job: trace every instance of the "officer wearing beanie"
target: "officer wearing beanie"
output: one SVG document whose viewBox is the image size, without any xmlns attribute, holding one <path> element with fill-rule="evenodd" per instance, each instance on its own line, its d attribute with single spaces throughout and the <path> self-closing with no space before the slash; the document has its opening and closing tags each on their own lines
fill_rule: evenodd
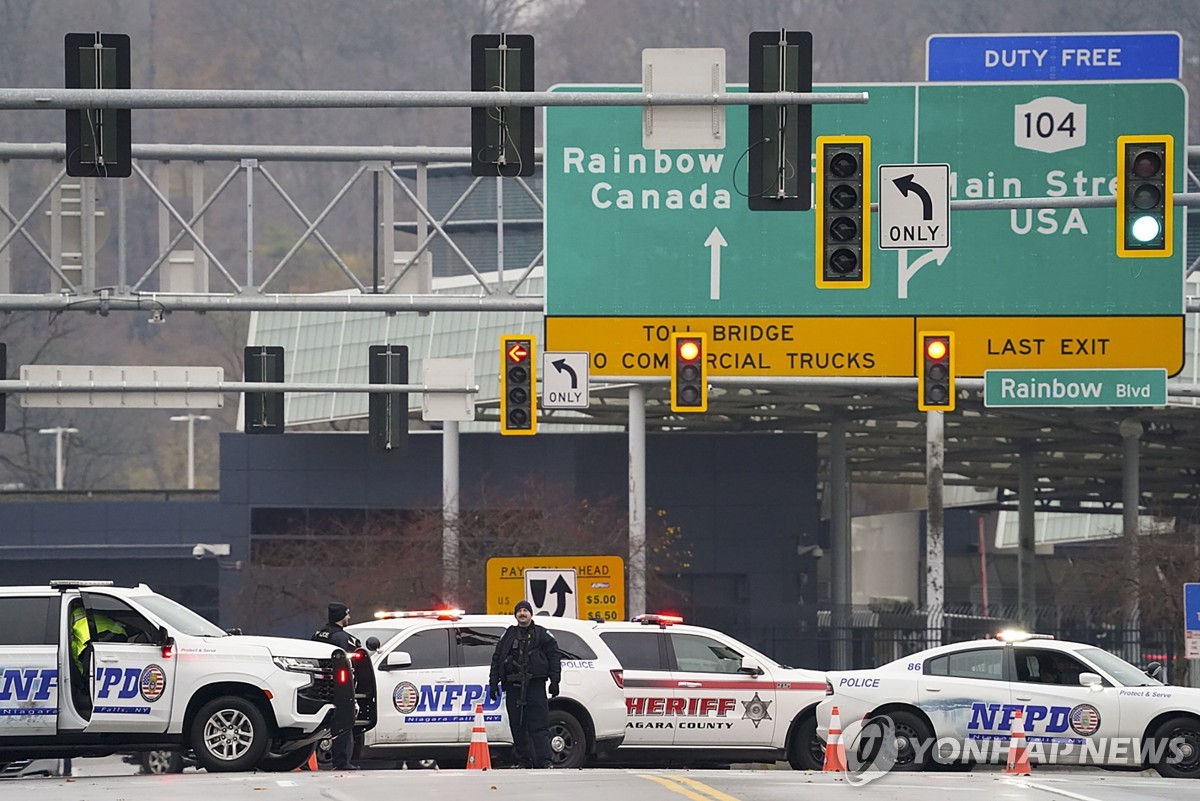
<svg viewBox="0 0 1200 801">
<path fill-rule="evenodd" d="M 327 610 L 327 624 L 315 632 L 311 639 L 335 646 L 349 653 L 361 647 L 360 641 L 343 628 L 350 622 L 350 609 L 346 604 L 338 602 L 329 602 Z M 337 770 L 354 770 L 358 767 L 350 763 L 353 750 L 353 730 L 349 729 L 335 737 L 332 748 L 333 768 Z"/>
<path fill-rule="evenodd" d="M 548 768 L 552 766 L 552 753 L 550 745 L 548 697 L 558 697 L 561 674 L 561 656 L 555 638 L 548 630 L 533 623 L 533 608 L 527 600 L 520 600 L 513 610 L 518 624 L 507 629 L 498 644 L 492 657 L 489 684 L 490 699 L 497 700 L 502 686 L 506 699 L 506 705 L 513 742 L 515 760 L 520 768 Z"/>
</svg>

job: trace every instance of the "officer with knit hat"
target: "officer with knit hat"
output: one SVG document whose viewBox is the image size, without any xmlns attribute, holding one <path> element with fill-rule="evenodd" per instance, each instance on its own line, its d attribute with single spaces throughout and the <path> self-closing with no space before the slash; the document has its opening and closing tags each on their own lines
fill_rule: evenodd
<svg viewBox="0 0 1200 801">
<path fill-rule="evenodd" d="M 508 627 L 492 655 L 489 685 L 490 698 L 497 701 L 502 685 L 513 739 L 514 755 L 519 768 L 548 768 L 552 766 L 553 755 L 550 747 L 548 693 L 550 697 L 558 697 L 561 674 L 561 656 L 555 638 L 548 630 L 533 623 L 533 608 L 526 599 L 516 602 L 513 612 L 518 625 Z"/>
<path fill-rule="evenodd" d="M 346 604 L 339 602 L 329 602 L 327 609 L 327 624 L 315 632 L 312 638 L 315 641 L 326 643 L 341 649 L 348 654 L 362 647 L 360 641 L 343 628 L 350 622 L 350 609 Z M 350 763 L 354 745 L 352 728 L 334 737 L 332 752 L 334 770 L 354 770 L 358 767 Z"/>
</svg>

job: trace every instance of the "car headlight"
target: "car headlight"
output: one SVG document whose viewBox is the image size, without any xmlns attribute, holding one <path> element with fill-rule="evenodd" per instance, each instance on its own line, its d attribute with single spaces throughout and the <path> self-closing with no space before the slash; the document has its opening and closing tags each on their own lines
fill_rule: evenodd
<svg viewBox="0 0 1200 801">
<path fill-rule="evenodd" d="M 281 656 L 275 656 L 273 659 L 275 665 L 282 670 L 295 672 L 312 673 L 322 672 L 323 669 L 318 658 Z"/>
</svg>

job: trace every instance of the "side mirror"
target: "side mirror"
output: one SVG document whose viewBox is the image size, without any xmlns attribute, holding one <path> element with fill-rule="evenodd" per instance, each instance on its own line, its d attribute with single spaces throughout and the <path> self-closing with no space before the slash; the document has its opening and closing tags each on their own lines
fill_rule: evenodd
<svg viewBox="0 0 1200 801">
<path fill-rule="evenodd" d="M 243 630 L 239 627 L 235 627 L 233 628 L 229 628 L 224 631 L 229 634 L 235 636 L 239 636 L 243 635 Z"/>
<path fill-rule="evenodd" d="M 1152 661 L 1145 667 L 1144 671 L 1149 677 L 1161 681 L 1160 677 L 1163 672 L 1163 665 L 1157 661 Z"/>
<path fill-rule="evenodd" d="M 156 633 L 157 637 L 156 644 L 161 646 L 165 644 L 169 638 L 169 634 L 165 626 L 160 625 L 158 628 Z"/>
<path fill-rule="evenodd" d="M 375 652 L 379 650 L 381 643 L 378 637 L 374 636 L 371 636 L 367 638 L 365 645 L 368 651 Z"/>
<path fill-rule="evenodd" d="M 755 657 L 743 657 L 738 672 L 754 676 L 759 676 L 764 674 L 765 672 L 760 662 Z"/>
<path fill-rule="evenodd" d="M 1102 679 L 1098 674 L 1091 672 L 1081 672 L 1079 675 L 1079 682 L 1081 686 L 1087 687 L 1093 691 L 1101 691 L 1103 688 Z"/>
<path fill-rule="evenodd" d="M 390 670 L 408 667 L 412 665 L 412 660 L 410 654 L 405 651 L 394 651 L 386 656 L 382 669 Z"/>
</svg>

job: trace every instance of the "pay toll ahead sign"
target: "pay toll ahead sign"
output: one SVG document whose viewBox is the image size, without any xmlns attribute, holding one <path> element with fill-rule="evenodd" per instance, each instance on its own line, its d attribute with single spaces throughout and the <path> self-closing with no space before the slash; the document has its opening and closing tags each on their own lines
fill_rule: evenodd
<svg viewBox="0 0 1200 801">
<path fill-rule="evenodd" d="M 546 109 L 545 195 L 546 199 L 547 347 L 591 352 L 594 375 L 664 375 L 668 335 L 658 338 L 655 327 L 710 332 L 710 375 L 834 375 L 912 376 L 917 322 L 925 317 L 949 321 L 937 330 L 972 329 L 957 340 L 960 374 L 980 376 L 986 368 L 1164 368 L 1172 375 L 1182 368 L 1182 257 L 1132 263 L 1115 255 L 1115 210 L 1108 208 L 965 211 L 952 216 L 947 241 L 883 251 L 875 234 L 870 287 L 848 293 L 822 290 L 815 285 L 813 213 L 752 212 L 745 200 L 746 115 L 727 113 L 726 148 L 714 150 L 642 150 L 640 108 L 555 107 Z M 813 136 L 852 132 L 871 136 L 873 162 L 897 165 L 947 164 L 949 199 L 1110 196 L 1115 192 L 1116 136 L 1133 133 L 1166 133 L 1183 142 L 1187 98 L 1178 82 L 874 85 L 819 87 L 836 91 L 867 91 L 868 105 L 822 105 L 814 109 Z M 1103 347 L 1077 348 L 1071 355 L 1048 345 L 1053 337 L 1107 341 Z M 794 340 L 745 337 L 752 326 L 790 326 Z M 1020 341 L 1042 338 L 1043 347 L 1022 348 Z M 993 327 L 980 333 L 975 322 L 987 319 Z M 963 349 L 973 349 L 978 358 L 963 360 Z M 1176 230 L 1181 230 L 1183 210 L 1176 208 Z M 1180 158 L 1175 165 L 1178 182 L 1185 166 Z"/>
<path fill-rule="evenodd" d="M 511 614 L 516 601 L 527 599 L 534 605 L 536 613 L 585 619 L 620 620 L 625 619 L 625 572 L 623 559 L 616 556 L 550 556 L 546 557 L 500 557 L 488 559 L 486 570 L 487 614 Z"/>
</svg>

